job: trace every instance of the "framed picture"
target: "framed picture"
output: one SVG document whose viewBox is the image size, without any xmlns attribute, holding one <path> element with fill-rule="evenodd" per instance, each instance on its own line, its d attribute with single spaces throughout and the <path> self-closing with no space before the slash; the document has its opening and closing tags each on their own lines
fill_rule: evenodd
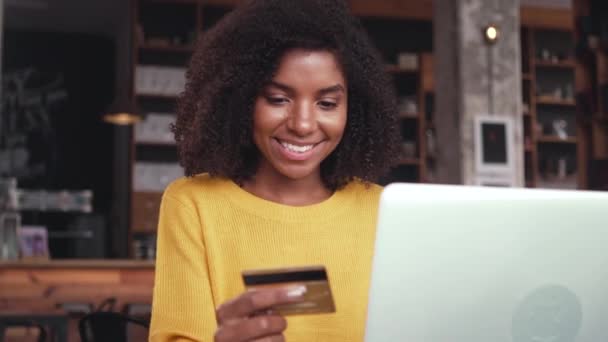
<svg viewBox="0 0 608 342">
<path fill-rule="evenodd" d="M 23 226 L 18 230 L 19 246 L 20 254 L 22 259 L 48 259 L 49 257 L 48 236 L 46 227 L 40 226 Z"/>
<path fill-rule="evenodd" d="M 514 141 L 513 118 L 504 116 L 496 116 L 480 115 L 475 118 L 475 149 L 476 171 L 478 175 L 498 175 L 507 176 L 512 179 L 515 173 L 514 166 Z"/>
</svg>

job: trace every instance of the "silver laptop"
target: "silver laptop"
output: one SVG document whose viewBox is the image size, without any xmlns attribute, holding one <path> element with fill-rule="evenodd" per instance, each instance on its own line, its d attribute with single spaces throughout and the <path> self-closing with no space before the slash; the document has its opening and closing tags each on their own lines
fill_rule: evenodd
<svg viewBox="0 0 608 342">
<path fill-rule="evenodd" d="M 393 184 L 385 188 L 381 200 L 365 337 L 367 342 L 593 342 L 608 341 L 608 193 L 592 192 L 407 184 Z"/>
</svg>

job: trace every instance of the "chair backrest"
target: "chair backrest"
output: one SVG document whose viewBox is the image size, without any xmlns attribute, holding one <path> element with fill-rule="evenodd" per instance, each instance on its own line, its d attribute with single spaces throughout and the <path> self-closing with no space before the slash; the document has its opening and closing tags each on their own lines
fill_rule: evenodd
<svg viewBox="0 0 608 342">
<path fill-rule="evenodd" d="M 128 328 L 129 324 L 136 325 L 145 328 L 149 328 L 149 323 L 117 312 L 94 312 L 81 318 L 79 322 L 79 331 L 82 342 L 95 342 L 104 341 L 127 342 Z"/>
<path fill-rule="evenodd" d="M 5 330 L 10 327 L 34 328 L 38 330 L 38 337 L 37 342 L 47 342 L 47 333 L 45 327 L 35 322 L 27 320 L 5 320 L 0 322 L 0 342 L 4 342 Z"/>
</svg>

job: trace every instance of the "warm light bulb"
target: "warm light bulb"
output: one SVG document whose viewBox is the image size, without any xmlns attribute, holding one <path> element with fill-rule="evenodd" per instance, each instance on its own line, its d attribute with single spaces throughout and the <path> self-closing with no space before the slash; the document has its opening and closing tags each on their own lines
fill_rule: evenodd
<svg viewBox="0 0 608 342">
<path fill-rule="evenodd" d="M 488 43 L 495 43 L 499 36 L 499 31 L 497 27 L 492 25 L 490 25 L 485 28 L 484 32 L 485 38 Z"/>
<path fill-rule="evenodd" d="M 142 120 L 139 116 L 128 113 L 114 113 L 116 114 L 111 114 L 107 115 L 103 118 L 105 122 L 117 125 L 132 125 Z"/>
</svg>

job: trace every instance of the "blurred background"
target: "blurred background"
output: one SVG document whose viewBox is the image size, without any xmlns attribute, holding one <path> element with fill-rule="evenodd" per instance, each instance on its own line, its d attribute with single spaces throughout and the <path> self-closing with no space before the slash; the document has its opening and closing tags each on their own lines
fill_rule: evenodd
<svg viewBox="0 0 608 342">
<path fill-rule="evenodd" d="M 175 98 L 184 87 L 184 73 L 196 40 L 240 2 L 236 0 L 0 0 L 1 70 L 0 159 L 0 313 L 18 309 L 30 312 L 49 312 L 58 309 L 71 314 L 58 321 L 75 341 L 74 315 L 103 307 L 145 315 L 149 307 L 154 267 L 156 225 L 161 194 L 168 183 L 182 175 L 169 126 L 174 119 Z M 403 159 L 381 183 L 410 182 L 607 191 L 608 179 L 608 4 L 603 0 L 348 0 L 354 14 L 358 16 L 381 52 L 398 93 Z M 14 338 L 21 341 L 29 330 L 22 330 Z"/>
</svg>

